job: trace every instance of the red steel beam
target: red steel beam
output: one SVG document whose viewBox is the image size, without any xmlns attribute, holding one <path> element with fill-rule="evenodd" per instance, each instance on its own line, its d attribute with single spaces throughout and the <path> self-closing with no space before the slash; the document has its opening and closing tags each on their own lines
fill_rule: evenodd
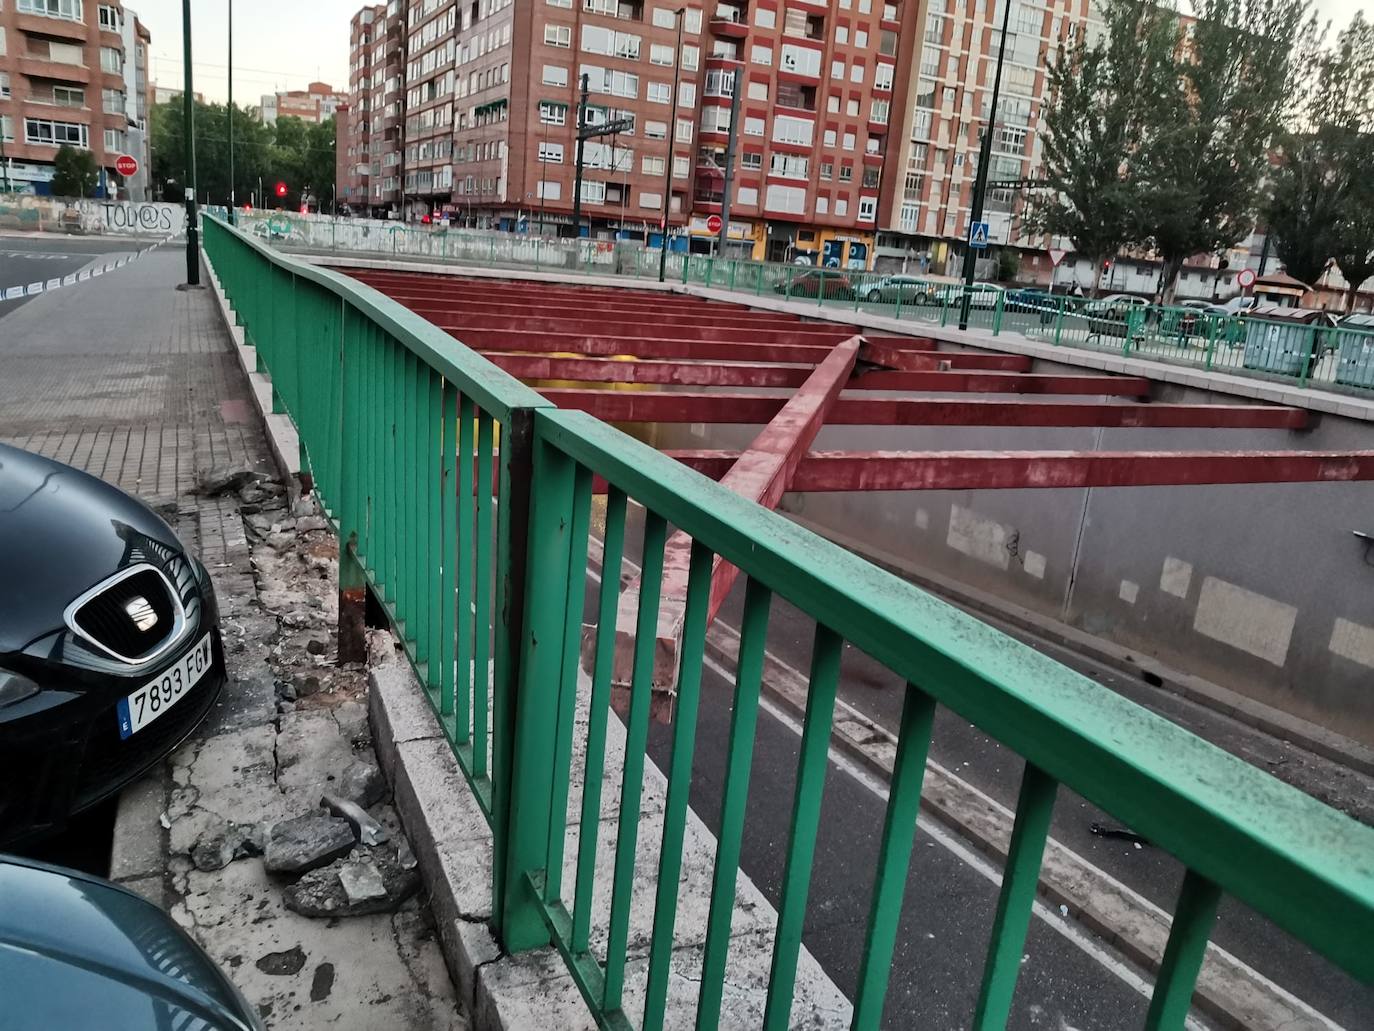
<svg viewBox="0 0 1374 1031">
<path fill-rule="evenodd" d="M 814 366 L 824 360 L 833 348 L 829 346 L 806 344 L 763 344 L 684 340 L 669 337 L 560 334 L 480 330 L 450 330 L 451 334 L 473 349 L 485 354 L 496 352 L 525 352 L 537 354 L 564 353 L 597 357 L 625 355 L 648 359 L 800 363 Z M 939 363 L 932 357 L 928 367 L 937 368 Z"/>
<path fill-rule="evenodd" d="M 1337 452 L 1270 451 L 1090 452 L 1060 451 L 993 452 L 983 451 L 880 452 L 811 452 L 801 460 L 789 489 L 796 492 L 821 492 L 1118 487 L 1361 481 L 1374 480 L 1374 451 Z M 664 453 L 716 480 L 724 477 L 737 459 L 738 452 L 713 450 L 669 450 Z"/>
<path fill-rule="evenodd" d="M 439 313 L 418 312 L 434 324 L 466 341 L 483 342 L 511 339 L 525 340 L 532 334 L 568 337 L 624 337 L 639 339 L 647 336 L 657 339 L 725 344 L 819 345 L 827 349 L 845 338 L 848 334 L 840 330 L 757 328 L 750 326 L 729 327 L 662 324 L 657 318 L 647 319 L 632 318 L 622 313 L 591 318 L 565 312 L 561 317 L 471 315 L 465 312 Z"/>
<path fill-rule="evenodd" d="M 815 369 L 719 480 L 723 486 L 770 509 L 774 509 L 853 371 L 861 342 L 857 335 L 837 345 L 830 356 Z M 653 708 L 665 722 L 671 718 L 686 603 L 692 540 L 685 532 L 675 531 L 666 544 L 656 635 Z M 628 691 L 632 674 L 633 630 L 639 605 L 638 582 L 632 583 L 620 594 L 613 685 L 623 699 Z M 738 569 L 716 557 L 713 562 L 707 613 L 707 623 L 712 621 L 738 575 Z"/>
<path fill-rule="evenodd" d="M 539 355 L 488 353 L 486 357 L 503 370 L 521 379 L 552 379 L 582 382 L 717 386 L 798 387 L 812 374 L 809 368 L 776 364 L 613 360 L 602 358 L 558 358 Z M 1008 373 L 975 373 L 956 371 L 898 372 L 870 371 L 851 379 L 845 389 L 969 393 L 1048 394 L 1137 397 L 1147 395 L 1151 383 L 1146 378 L 1098 375 L 1069 376 Z"/>
<path fill-rule="evenodd" d="M 826 417 L 829 425 L 962 426 L 1262 428 L 1301 429 L 1308 423 L 1306 410 L 1277 406 L 975 400 L 944 400 L 841 397 Z M 551 387 L 540 392 L 562 407 L 582 410 L 608 422 L 761 424 L 770 421 L 782 407 L 786 398 L 745 392 L 649 391 L 601 391 Z"/>
</svg>

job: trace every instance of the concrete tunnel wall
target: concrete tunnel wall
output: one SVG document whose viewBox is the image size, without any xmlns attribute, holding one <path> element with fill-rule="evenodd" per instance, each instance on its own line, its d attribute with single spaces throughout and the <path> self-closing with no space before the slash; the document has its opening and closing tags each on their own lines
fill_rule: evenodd
<svg viewBox="0 0 1374 1031">
<path fill-rule="evenodd" d="M 1363 483 L 788 494 L 779 508 L 886 554 L 906 565 L 956 580 L 1367 743 L 1374 744 L 1374 566 L 1364 564 L 1364 546 L 1350 531 L 1374 532 L 1374 485 Z M 1198 429 L 826 427 L 815 449 L 1128 450 L 1374 450 L 1374 424 L 1324 414 L 1307 431 Z M 655 427 L 659 447 L 736 449 L 746 446 L 758 427 L 695 424 Z M 1234 396 L 1160 385 L 1155 401 L 1234 404 Z M 1081 369 L 1038 362 L 1035 372 L 1083 373 Z"/>
</svg>

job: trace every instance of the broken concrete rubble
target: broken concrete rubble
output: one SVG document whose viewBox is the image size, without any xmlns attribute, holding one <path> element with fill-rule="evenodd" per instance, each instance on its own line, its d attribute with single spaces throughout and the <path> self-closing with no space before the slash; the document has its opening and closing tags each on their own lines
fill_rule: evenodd
<svg viewBox="0 0 1374 1031">
<path fill-rule="evenodd" d="M 301 874 L 325 865 L 349 853 L 355 843 L 354 832 L 348 821 L 338 817 L 319 814 L 308 814 L 276 823 L 269 833 L 265 854 L 265 866 L 270 873 Z"/>
<path fill-rule="evenodd" d="M 389 834 L 384 828 L 358 805 L 326 792 L 321 799 L 319 804 L 333 815 L 347 820 L 360 843 L 367 845 L 378 845 L 388 840 Z"/>
<path fill-rule="evenodd" d="M 380 769 L 374 764 L 356 760 L 345 769 L 339 779 L 337 792 L 339 796 L 366 809 L 386 798 L 387 787 Z"/>
<path fill-rule="evenodd" d="M 307 873 L 282 893 L 285 907 L 304 916 L 325 918 L 366 915 L 393 911 L 418 891 L 420 884 L 419 872 L 413 867 L 406 868 L 398 858 L 398 849 L 388 846 L 372 850 L 359 849 L 329 865 Z M 382 891 L 375 891 L 379 883 Z"/>
</svg>

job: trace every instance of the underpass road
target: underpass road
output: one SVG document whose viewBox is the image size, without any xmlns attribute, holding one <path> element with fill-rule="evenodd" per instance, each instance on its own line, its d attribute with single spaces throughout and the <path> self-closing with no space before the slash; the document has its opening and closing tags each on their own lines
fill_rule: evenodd
<svg viewBox="0 0 1374 1031">
<path fill-rule="evenodd" d="M 970 849 L 940 844 L 943 828 L 924 826 L 917 834 L 884 1025 L 896 1028 L 961 1028 L 971 1021 L 998 888 L 975 867 L 989 864 Z M 854 993 L 885 806 L 865 773 L 832 750 L 804 942 L 845 993 Z M 1011 1027 L 1088 1029 L 1142 1026 L 1151 979 L 1079 924 L 1072 939 L 1049 924 L 1056 914 L 1043 914 L 1033 923 Z M 1374 993 L 1248 908 L 1228 897 L 1224 902 L 1211 940 L 1349 1030 L 1373 1026 Z M 755 749 L 742 867 L 777 906 L 787 840 L 799 743 L 795 717 L 764 701 Z M 1291 766 L 1308 770 L 1306 789 L 1318 788 L 1340 768 L 1209 710 L 1049 643 L 1015 632 L 1024 642 L 1259 766 L 1268 757 L 1285 756 L 1285 779 L 1292 779 Z M 1118 829 L 1121 822 L 1061 786 L 1050 834 L 1089 862 L 1171 913 L 1182 877 L 1183 866 L 1162 850 L 1092 833 L 1092 824 Z M 943 706 L 938 707 L 929 758 L 1014 810 L 1023 760 Z M 716 831 L 733 695 L 733 670 L 713 669 L 707 661 L 690 800 L 693 810 Z M 893 733 L 899 724 L 903 685 L 896 676 L 857 649 L 846 646 L 838 696 Z M 769 653 L 806 676 L 815 622 L 775 597 L 767 635 Z M 654 726 L 650 739 L 650 758 L 664 770 L 671 756 L 671 728 Z M 637 572 L 642 511 L 632 509 L 626 537 L 627 571 Z M 740 578 L 717 618 L 739 630 L 744 582 Z M 1345 791 L 1369 796 L 1369 783 L 1355 774 Z"/>
</svg>

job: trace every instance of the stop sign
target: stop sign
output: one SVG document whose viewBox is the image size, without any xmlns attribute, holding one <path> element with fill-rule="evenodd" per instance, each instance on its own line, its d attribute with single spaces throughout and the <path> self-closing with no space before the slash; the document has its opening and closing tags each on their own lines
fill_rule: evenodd
<svg viewBox="0 0 1374 1031">
<path fill-rule="evenodd" d="M 722 218 L 719 215 L 713 214 L 706 219 L 706 227 L 709 232 L 714 234 L 720 232 L 723 224 Z"/>
<path fill-rule="evenodd" d="M 114 167 L 120 176 L 127 178 L 132 177 L 137 173 L 139 166 L 137 159 L 131 155 L 121 154 L 116 159 Z"/>
</svg>

